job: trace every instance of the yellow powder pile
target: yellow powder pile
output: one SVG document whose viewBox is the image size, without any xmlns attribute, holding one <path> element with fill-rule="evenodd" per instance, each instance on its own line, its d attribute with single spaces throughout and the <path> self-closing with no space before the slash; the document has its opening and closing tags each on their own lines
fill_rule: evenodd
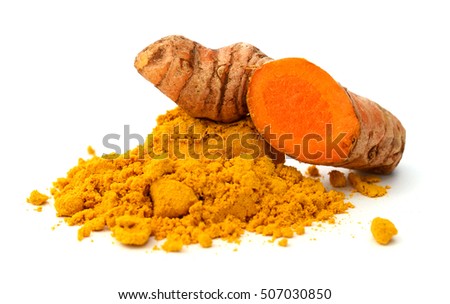
<svg viewBox="0 0 450 304">
<path fill-rule="evenodd" d="M 215 160 L 221 158 L 225 158 L 230 159 L 237 156 L 246 159 L 255 159 L 264 155 L 269 157 L 276 163 L 283 163 L 285 160 L 285 155 L 271 147 L 261 136 L 256 130 L 250 117 L 231 123 L 218 123 L 204 119 L 195 119 L 179 108 L 177 108 L 157 118 L 157 125 L 151 134 L 149 134 L 145 145 L 140 147 L 138 151 L 141 159 L 144 154 L 152 158 L 162 159 L 167 157 L 175 159 L 204 159 Z"/>
<path fill-rule="evenodd" d="M 66 177 L 57 179 L 51 191 L 54 198 L 57 215 L 64 217 L 69 225 L 80 225 L 78 236 L 80 240 L 90 235 L 92 231 L 109 229 L 118 241 L 127 245 L 145 245 L 150 239 L 165 240 L 162 249 L 171 252 L 181 250 L 184 245 L 199 244 L 204 248 L 211 247 L 215 238 L 237 242 L 245 230 L 276 238 L 282 238 L 278 245 L 287 246 L 287 239 L 304 232 L 304 228 L 316 221 L 332 220 L 335 214 L 342 213 L 353 205 L 344 201 L 344 193 L 333 190 L 327 191 L 320 180 L 302 176 L 297 169 L 283 164 L 284 156 L 269 150 L 266 143 L 255 130 L 249 118 L 230 124 L 223 124 L 193 118 L 177 108 L 159 117 L 155 129 L 148 137 L 146 144 L 120 155 L 112 154 L 102 157 L 94 155 L 89 160 L 80 159 L 77 165 L 68 172 Z"/>
</svg>

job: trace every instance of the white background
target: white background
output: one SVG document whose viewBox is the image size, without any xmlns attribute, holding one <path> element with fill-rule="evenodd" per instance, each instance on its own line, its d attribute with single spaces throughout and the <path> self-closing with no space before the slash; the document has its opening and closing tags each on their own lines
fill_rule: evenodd
<svg viewBox="0 0 450 304">
<path fill-rule="evenodd" d="M 325 303 L 448 303 L 449 241 L 448 229 L 449 195 L 448 117 L 450 60 L 448 4 L 442 1 L 322 1 L 54 1 L 2 1 L 0 7 L 1 197 L 0 301 L 6 303 L 119 303 L 117 291 L 186 290 L 247 290 L 257 294 L 263 288 L 330 288 L 333 299 Z M 407 144 L 403 160 L 394 174 L 383 180 L 392 187 L 387 197 L 369 200 L 357 195 L 350 199 L 357 207 L 341 218 L 338 226 L 308 229 L 306 235 L 290 240 L 288 248 L 282 248 L 261 237 L 244 237 L 240 246 L 216 242 L 213 248 L 206 250 L 191 246 L 176 254 L 152 251 L 153 240 L 144 248 L 130 249 L 113 242 L 109 232 L 98 233 L 80 243 L 76 239 L 76 228 L 62 224 L 53 231 L 51 227 L 59 222 L 51 205 L 38 214 L 25 200 L 33 188 L 47 193 L 54 180 L 76 164 L 78 157 L 87 157 L 86 148 L 90 144 L 100 153 L 107 152 L 102 146 L 102 137 L 109 133 L 123 134 L 124 125 L 130 125 L 131 132 L 145 135 L 151 131 L 157 116 L 174 107 L 173 103 L 139 75 L 133 67 L 134 58 L 139 51 L 152 42 L 168 34 L 181 34 L 215 49 L 239 41 L 252 43 L 274 58 L 294 56 L 306 58 L 320 66 L 351 90 L 376 101 L 397 115 L 407 129 Z M 390 218 L 397 226 L 399 234 L 390 246 L 378 246 L 370 236 L 369 222 L 375 215 Z M 231 301 L 235 303 L 258 303 L 256 298 L 250 301 Z"/>
</svg>

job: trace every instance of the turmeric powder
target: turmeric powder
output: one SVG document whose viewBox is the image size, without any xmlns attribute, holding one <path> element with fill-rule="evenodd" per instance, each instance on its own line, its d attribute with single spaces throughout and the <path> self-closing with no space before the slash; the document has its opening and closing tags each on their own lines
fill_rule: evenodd
<svg viewBox="0 0 450 304">
<path fill-rule="evenodd" d="M 166 240 L 162 246 L 162 249 L 168 252 L 178 252 L 182 250 L 183 244 L 183 243 L 178 234 L 169 234 Z"/>
<path fill-rule="evenodd" d="M 320 177 L 320 174 L 318 169 L 317 166 L 313 165 L 312 165 L 307 168 L 307 174 L 312 177 Z"/>
<path fill-rule="evenodd" d="M 352 172 L 348 174 L 348 178 L 351 184 L 355 190 L 364 195 L 370 197 L 377 197 L 384 196 L 387 192 L 387 188 L 382 186 L 375 184 L 381 180 L 379 177 L 371 176 L 361 176 Z"/>
<path fill-rule="evenodd" d="M 166 239 L 161 249 L 172 252 L 181 250 L 184 245 L 199 243 L 204 248 L 210 247 L 217 238 L 237 242 L 245 230 L 277 238 L 291 238 L 295 233 L 304 234 L 304 228 L 314 222 L 330 219 L 352 207 L 351 203 L 345 201 L 344 193 L 333 190 L 327 191 L 319 180 L 303 176 L 297 169 L 283 164 L 269 151 L 264 150 L 265 142 L 258 136 L 250 119 L 228 124 L 193 118 L 179 107 L 159 117 L 157 125 L 147 139 L 145 147 L 139 146 L 121 155 L 92 156 L 88 159 L 82 159 L 63 177 L 56 180 L 51 191 L 54 198 L 57 215 L 64 217 L 68 225 L 79 225 L 79 239 L 86 237 L 93 231 L 109 229 L 113 237 L 123 244 L 139 246 L 146 244 L 151 238 L 158 240 Z M 203 150 L 211 138 L 217 139 L 212 149 Z M 227 136 L 232 136 L 241 140 L 228 141 Z"/>
<path fill-rule="evenodd" d="M 382 245 L 387 245 L 391 240 L 398 232 L 397 229 L 393 223 L 389 220 L 384 218 L 377 217 L 372 220 L 371 226 L 371 230 L 372 234 L 377 242 Z"/>
<path fill-rule="evenodd" d="M 285 159 L 285 155 L 271 147 L 256 130 L 250 117 L 231 123 L 220 123 L 208 120 L 192 118 L 186 111 L 179 109 L 168 112 L 157 119 L 157 124 L 152 133 L 148 135 L 146 144 L 140 148 L 139 153 L 148 155 L 149 157 L 158 159 L 167 157 L 177 159 L 197 159 L 204 158 L 214 160 L 220 158 L 225 158 L 230 159 L 237 156 L 248 159 L 254 159 L 264 155 L 268 156 L 276 163 L 283 163 Z"/>
<path fill-rule="evenodd" d="M 40 206 L 46 203 L 49 198 L 48 196 L 41 193 L 37 190 L 33 190 L 30 195 L 28 199 L 27 197 L 27 202 L 36 206 Z"/>
<path fill-rule="evenodd" d="M 141 245 L 145 244 L 148 240 L 151 234 L 151 226 L 147 224 L 147 220 L 139 217 L 127 215 L 123 215 L 115 218 L 115 225 L 111 229 L 114 237 L 120 242 L 127 245 Z"/>
<path fill-rule="evenodd" d="M 337 170 L 333 170 L 329 172 L 329 178 L 330 184 L 334 187 L 338 188 L 341 187 L 345 187 L 347 183 L 344 173 L 341 172 Z"/>
<path fill-rule="evenodd" d="M 179 181 L 167 179 L 160 179 L 151 184 L 150 191 L 150 195 L 153 202 L 153 212 L 155 216 L 173 218 L 183 216 L 188 214 L 190 208 L 198 199 L 193 190 L 189 187 Z"/>
<path fill-rule="evenodd" d="M 202 248 L 208 248 L 212 246 L 212 240 L 208 233 L 201 233 L 198 237 L 198 241 Z"/>
<path fill-rule="evenodd" d="M 282 239 L 278 241 L 278 245 L 282 247 L 287 247 L 288 243 L 288 239 L 286 238 L 282 238 Z"/>
</svg>

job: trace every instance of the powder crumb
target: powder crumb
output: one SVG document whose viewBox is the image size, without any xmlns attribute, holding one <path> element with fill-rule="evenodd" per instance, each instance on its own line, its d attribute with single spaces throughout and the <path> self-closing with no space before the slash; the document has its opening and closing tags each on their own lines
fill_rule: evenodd
<svg viewBox="0 0 450 304">
<path fill-rule="evenodd" d="M 210 234 L 205 233 L 201 233 L 198 238 L 198 241 L 201 247 L 206 248 L 208 248 L 212 246 L 212 238 L 208 235 Z"/>
<path fill-rule="evenodd" d="M 86 222 L 78 231 L 78 240 L 80 240 L 80 241 L 84 238 L 89 237 L 92 231 L 101 231 L 104 229 L 105 225 L 105 221 L 103 217 L 97 217 Z"/>
<path fill-rule="evenodd" d="M 162 249 L 167 252 L 179 252 L 182 250 L 183 244 L 179 236 L 169 235 L 163 245 L 162 244 Z"/>
<path fill-rule="evenodd" d="M 283 247 L 287 247 L 288 243 L 288 239 L 286 238 L 282 238 L 282 239 L 278 241 L 278 245 Z"/>
<path fill-rule="evenodd" d="M 373 236 L 378 243 L 382 245 L 387 245 L 391 240 L 398 232 L 394 224 L 389 220 L 384 218 L 377 217 L 372 220 L 371 227 L 371 231 Z"/>
<path fill-rule="evenodd" d="M 297 235 L 301 235 L 305 234 L 305 227 L 302 225 L 298 225 L 295 229 L 295 231 Z"/>
<path fill-rule="evenodd" d="M 347 184 L 346 178 L 344 174 L 340 171 L 336 170 L 333 170 L 329 172 L 329 176 L 330 184 L 334 187 L 336 188 L 345 187 Z"/>
<path fill-rule="evenodd" d="M 151 229 L 147 219 L 135 216 L 127 215 L 122 215 L 124 216 L 117 217 L 115 221 L 115 225 L 111 228 L 113 235 L 117 240 L 123 244 L 128 245 L 136 245 L 138 246 L 146 244 L 151 234 Z"/>
<path fill-rule="evenodd" d="M 314 165 L 312 165 L 307 168 L 307 174 L 312 177 L 320 177 L 320 174 L 318 168 Z"/>
<path fill-rule="evenodd" d="M 61 225 L 61 222 L 58 222 L 58 223 L 52 226 L 51 229 L 51 230 L 55 231 L 54 230 Z"/>
<path fill-rule="evenodd" d="M 193 204 L 199 200 L 192 189 L 179 181 L 160 179 L 152 184 L 150 188 L 150 192 L 153 203 L 153 208 L 155 216 L 174 218 L 186 215 Z"/>
<path fill-rule="evenodd" d="M 361 179 L 363 181 L 371 184 L 380 182 L 381 180 L 381 178 L 377 176 L 359 176 Z"/>
<path fill-rule="evenodd" d="M 40 206 L 46 203 L 49 198 L 48 196 L 41 193 L 37 190 L 33 190 L 30 194 L 31 195 L 27 198 L 27 202 L 34 205 L 39 206 Z"/>
<path fill-rule="evenodd" d="M 42 206 L 39 206 L 33 210 L 37 211 L 35 212 L 42 212 L 43 209 Z"/>
<path fill-rule="evenodd" d="M 384 196 L 387 192 L 386 187 L 381 186 L 375 183 L 382 181 L 379 177 L 371 176 L 361 176 L 352 172 L 348 174 L 348 178 L 351 184 L 356 191 L 366 196 L 371 197 L 377 197 Z"/>
<path fill-rule="evenodd" d="M 94 150 L 92 146 L 88 146 L 87 151 L 89 155 L 94 156 L 96 155 L 96 151 Z"/>
<path fill-rule="evenodd" d="M 282 237 L 288 238 L 292 238 L 294 236 L 294 232 L 292 228 L 290 227 L 285 227 L 281 229 L 281 233 Z"/>
<path fill-rule="evenodd" d="M 78 192 L 68 190 L 63 196 L 55 196 L 55 207 L 57 211 L 58 216 L 65 216 L 69 217 L 74 215 L 83 210 L 85 206 L 84 205 L 84 199 L 80 196 Z"/>
</svg>

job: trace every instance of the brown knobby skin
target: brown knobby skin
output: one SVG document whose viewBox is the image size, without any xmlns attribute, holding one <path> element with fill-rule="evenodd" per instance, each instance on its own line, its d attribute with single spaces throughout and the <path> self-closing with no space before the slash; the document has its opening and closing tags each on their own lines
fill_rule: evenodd
<svg viewBox="0 0 450 304">
<path fill-rule="evenodd" d="M 406 137 L 406 131 L 397 117 L 376 103 L 366 98 L 351 92 L 344 88 L 353 106 L 361 126 L 359 135 L 347 159 L 340 163 L 335 164 L 335 166 L 368 171 L 383 174 L 389 174 L 396 168 L 400 161 L 404 152 Z"/>
<path fill-rule="evenodd" d="M 220 122 L 231 122 L 239 120 L 248 114 L 246 99 L 248 81 L 254 69 L 271 60 L 271 59 L 257 48 L 247 43 L 237 43 L 218 49 L 210 49 L 198 43 L 178 35 L 172 35 L 161 39 L 148 46 L 137 55 L 135 62 L 135 67 L 142 76 L 153 84 L 162 92 L 192 116 L 196 118 L 206 118 Z"/>
</svg>

